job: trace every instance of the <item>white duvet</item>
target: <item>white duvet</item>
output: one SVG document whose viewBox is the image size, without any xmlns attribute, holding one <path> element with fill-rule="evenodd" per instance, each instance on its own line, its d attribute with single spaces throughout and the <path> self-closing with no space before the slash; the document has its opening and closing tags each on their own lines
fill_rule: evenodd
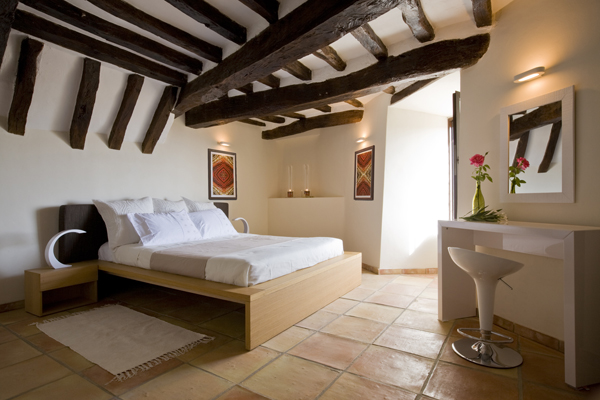
<svg viewBox="0 0 600 400">
<path fill-rule="evenodd" d="M 240 286 L 249 286 L 264 282 L 316 264 L 343 254 L 343 242 L 339 239 L 319 237 L 315 238 L 286 238 L 290 240 L 281 242 L 223 254 L 209 258 L 206 264 L 205 273 L 205 279 Z M 189 244 L 189 242 L 157 246 L 143 246 L 139 244 L 120 246 L 113 253 L 114 262 L 150 269 L 150 260 L 154 252 Z M 240 234 L 214 239 L 209 239 L 193 243 L 205 243 L 209 246 L 216 241 L 227 240 L 234 241 L 258 235 Z"/>
</svg>

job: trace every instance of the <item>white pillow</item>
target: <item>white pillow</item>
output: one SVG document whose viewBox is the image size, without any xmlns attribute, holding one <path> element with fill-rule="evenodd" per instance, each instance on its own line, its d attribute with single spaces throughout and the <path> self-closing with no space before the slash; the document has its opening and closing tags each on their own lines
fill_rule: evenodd
<svg viewBox="0 0 600 400">
<path fill-rule="evenodd" d="M 217 208 L 213 209 L 189 213 L 189 216 L 201 235 L 203 239 L 215 238 L 218 237 L 232 235 L 237 235 L 238 233 L 222 210 Z"/>
<path fill-rule="evenodd" d="M 135 200 L 125 200 L 104 202 L 99 200 L 93 200 L 93 201 L 104 221 L 106 225 L 109 245 L 111 250 L 126 244 L 137 243 L 140 239 L 127 217 L 127 213 L 153 213 L 153 207 L 152 199 L 148 197 Z"/>
<path fill-rule="evenodd" d="M 154 213 L 166 213 L 182 211 L 188 212 L 188 209 L 186 205 L 184 200 L 174 201 L 165 200 L 156 198 L 152 198 L 153 206 Z"/>
<path fill-rule="evenodd" d="M 213 202 L 199 202 L 188 199 L 184 197 L 182 197 L 190 213 L 195 212 L 212 209 L 216 209 L 216 207 Z"/>
<path fill-rule="evenodd" d="M 153 245 L 160 245 L 174 243 L 193 241 L 202 239 L 200 233 L 192 222 L 186 211 L 180 211 L 172 213 L 130 213 L 127 216 L 138 234 L 144 246 Z"/>
</svg>

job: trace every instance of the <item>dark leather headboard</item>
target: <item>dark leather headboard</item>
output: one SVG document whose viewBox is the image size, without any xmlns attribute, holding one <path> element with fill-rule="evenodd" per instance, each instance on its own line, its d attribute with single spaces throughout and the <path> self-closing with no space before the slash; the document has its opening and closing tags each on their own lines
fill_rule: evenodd
<svg viewBox="0 0 600 400">
<path fill-rule="evenodd" d="M 84 234 L 68 234 L 61 237 L 58 242 L 58 260 L 64 263 L 71 263 L 88 260 L 94 260 L 98 258 L 98 250 L 103 244 L 107 242 L 107 233 L 105 224 L 102 218 L 93 204 L 81 204 L 79 205 L 66 205 L 60 206 L 59 213 L 59 231 L 71 229 L 80 229 L 87 232 Z M 215 206 L 221 209 L 229 218 L 229 203 L 214 202 Z"/>
</svg>

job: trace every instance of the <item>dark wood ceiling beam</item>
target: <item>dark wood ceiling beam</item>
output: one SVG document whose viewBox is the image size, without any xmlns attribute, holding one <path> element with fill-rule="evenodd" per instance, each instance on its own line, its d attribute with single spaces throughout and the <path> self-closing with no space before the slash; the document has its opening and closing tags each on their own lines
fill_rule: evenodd
<svg viewBox="0 0 600 400">
<path fill-rule="evenodd" d="M 511 141 L 518 139 L 526 132 L 540 127 L 561 121 L 562 117 L 562 111 L 561 102 L 559 101 L 542 106 L 531 112 L 526 114 L 525 115 L 510 122 L 509 129 L 510 134 L 509 139 Z"/>
<path fill-rule="evenodd" d="M 147 154 L 152 154 L 156 145 L 157 144 L 169 118 L 169 116 L 176 102 L 178 88 L 174 86 L 167 86 L 164 90 L 147 131 L 144 139 L 142 143 L 142 153 Z"/>
<path fill-rule="evenodd" d="M 380 61 L 385 60 L 388 56 L 388 52 L 387 48 L 370 26 L 369 24 L 364 24 L 364 25 L 352 31 L 352 35 L 357 39 L 362 46 Z"/>
<path fill-rule="evenodd" d="M 477 27 L 484 27 L 492 25 L 492 9 L 491 0 L 472 0 L 473 12 L 475 21 Z"/>
<path fill-rule="evenodd" d="M 527 131 L 520 137 L 515 154 L 512 165 L 513 167 L 517 167 L 518 166 L 518 162 L 517 160 L 522 157 L 524 157 L 527 149 L 529 136 L 531 131 Z"/>
<path fill-rule="evenodd" d="M 282 116 L 295 119 L 302 119 L 306 118 L 306 116 L 302 114 L 291 112 L 287 113 L 281 113 Z"/>
<path fill-rule="evenodd" d="M 252 125 L 264 127 L 267 125 L 264 122 L 256 121 L 252 119 L 242 119 L 237 121 L 238 122 L 240 122 Z"/>
<path fill-rule="evenodd" d="M 403 20 L 409 27 L 416 39 L 420 42 L 425 42 L 433 40 L 435 36 L 434 30 L 424 13 L 420 0 L 406 0 L 400 3 L 399 7 L 402 13 Z"/>
<path fill-rule="evenodd" d="M 18 4 L 18 0 L 2 0 L 0 3 L 0 66 L 1 66 L 6 47 L 14 18 L 14 14 L 16 10 Z"/>
<path fill-rule="evenodd" d="M 426 79 L 418 81 L 412 84 L 400 91 L 394 94 L 390 100 L 390 105 L 395 103 L 415 93 L 425 87 L 434 82 L 440 78 L 432 78 L 430 79 Z"/>
<path fill-rule="evenodd" d="M 322 105 L 314 107 L 313 108 L 322 112 L 326 113 L 330 113 L 332 110 L 331 106 L 330 106 L 326 104 L 324 105 Z"/>
<path fill-rule="evenodd" d="M 81 79 L 71 123 L 70 130 L 70 144 L 73 149 L 84 149 L 85 141 L 92 116 L 96 98 L 96 94 L 99 86 L 101 64 L 97 61 L 89 58 L 85 58 Z"/>
<path fill-rule="evenodd" d="M 302 119 L 287 125 L 286 125 L 262 132 L 262 139 L 269 140 L 297 134 L 316 129 L 335 126 L 360 122 L 362 119 L 364 111 L 360 110 L 351 110 L 342 112 L 325 115 Z"/>
<path fill-rule="evenodd" d="M 24 135 L 25 131 L 28 113 L 32 100 L 37 75 L 39 58 L 44 45 L 40 42 L 26 37 L 21 43 L 20 55 L 18 62 L 17 73 L 13 97 L 8 116 L 7 127 L 8 132 L 19 135 Z"/>
<path fill-rule="evenodd" d="M 35 9 L 69 24 L 133 51 L 157 61 L 196 75 L 200 75 L 203 65 L 202 61 L 179 52 L 143 36 L 98 17 L 88 12 L 75 7 L 63 0 L 21 0 L 21 2 Z"/>
<path fill-rule="evenodd" d="M 550 134 L 545 153 L 542 161 L 538 169 L 538 173 L 546 173 L 549 169 L 551 162 L 553 158 L 560 134 L 562 126 L 562 120 L 557 122 L 553 123 Z"/>
<path fill-rule="evenodd" d="M 121 0 L 86 0 L 99 8 L 121 19 L 139 27 L 147 31 L 195 54 L 208 60 L 218 63 L 222 61 L 222 49 L 205 41 L 193 36 L 186 32 L 145 13 L 126 2 Z"/>
<path fill-rule="evenodd" d="M 112 45 L 106 43 L 53 23 L 22 10 L 16 10 L 12 29 L 31 35 L 93 58 L 109 63 L 128 70 L 160 81 L 179 86 L 183 86 L 187 82 L 187 78 L 184 74 Z"/>
<path fill-rule="evenodd" d="M 267 76 L 257 79 L 257 81 L 263 84 L 272 88 L 279 88 L 280 86 L 280 79 L 277 77 L 271 74 L 267 75 Z"/>
<path fill-rule="evenodd" d="M 348 99 L 350 100 L 345 100 L 346 103 L 351 105 L 357 108 L 362 108 L 364 107 L 363 103 L 356 99 Z"/>
<path fill-rule="evenodd" d="M 165 0 L 170 4 L 188 16 L 229 40 L 241 45 L 246 42 L 246 28 L 240 25 L 203 0 Z"/>
<path fill-rule="evenodd" d="M 274 115 L 294 112 L 360 97 L 379 92 L 394 82 L 422 77 L 427 79 L 450 70 L 469 67 L 477 62 L 488 49 L 490 37 L 488 33 L 463 39 L 442 41 L 426 45 L 399 55 L 390 57 L 385 60 L 353 73 L 321 82 L 288 86 L 254 93 L 249 95 L 214 101 L 195 108 L 186 114 L 186 126 L 200 128 L 216 121 L 232 121 L 257 115 Z"/>
<path fill-rule="evenodd" d="M 375 1 L 371 0 L 308 0 L 268 27 L 221 63 L 187 84 L 179 98 L 175 111 L 177 115 L 203 103 L 207 103 L 220 98 L 228 91 L 264 77 L 280 69 L 284 66 L 326 46 L 363 24 L 378 17 L 398 5 L 400 0 Z"/>
<path fill-rule="evenodd" d="M 108 141 L 108 147 L 116 150 L 120 150 L 126 131 L 127 127 L 132 115 L 144 82 L 144 77 L 134 74 L 129 74 L 122 101 L 110 133 Z"/>
<path fill-rule="evenodd" d="M 301 80 L 308 81 L 312 79 L 312 71 L 299 61 L 295 61 L 282 67 L 281 69 L 287 72 L 293 76 Z"/>
<path fill-rule="evenodd" d="M 248 83 L 248 84 L 241 87 L 235 89 L 245 94 L 249 94 L 254 92 L 253 84 L 252 83 Z"/>
<path fill-rule="evenodd" d="M 280 124 L 285 123 L 285 118 L 277 116 L 263 116 L 259 117 L 256 117 L 259 119 L 268 122 Z"/>
<path fill-rule="evenodd" d="M 278 20 L 278 16 L 279 2 L 276 0 L 238 0 L 243 4 L 264 18 L 270 23 L 274 23 Z"/>
<path fill-rule="evenodd" d="M 313 55 L 322 60 L 326 62 L 331 66 L 338 71 L 344 71 L 347 65 L 345 62 L 331 46 L 326 46 L 320 49 L 313 53 Z"/>
</svg>

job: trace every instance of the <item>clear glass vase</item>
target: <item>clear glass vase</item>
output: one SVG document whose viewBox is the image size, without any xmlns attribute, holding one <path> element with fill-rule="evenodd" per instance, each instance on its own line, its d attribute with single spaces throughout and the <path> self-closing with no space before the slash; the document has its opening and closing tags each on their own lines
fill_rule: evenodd
<svg viewBox="0 0 600 400">
<path fill-rule="evenodd" d="M 514 179 L 511 182 L 510 193 L 512 194 L 516 193 L 516 185 Z"/>
<path fill-rule="evenodd" d="M 476 214 L 479 210 L 485 207 L 485 202 L 484 197 L 481 190 L 481 182 L 477 180 L 476 185 L 476 190 L 475 194 L 473 198 L 472 207 L 472 214 Z"/>
</svg>

